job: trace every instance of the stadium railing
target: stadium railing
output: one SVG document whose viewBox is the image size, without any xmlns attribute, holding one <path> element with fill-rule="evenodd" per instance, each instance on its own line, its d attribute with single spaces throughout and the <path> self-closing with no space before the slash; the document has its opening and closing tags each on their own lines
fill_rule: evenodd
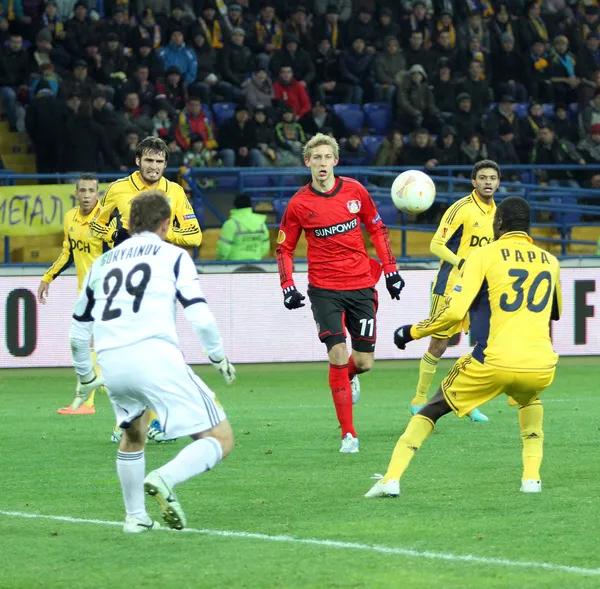
<svg viewBox="0 0 600 589">
<path fill-rule="evenodd" d="M 203 229 L 220 227 L 228 213 L 218 206 L 218 194 L 225 192 L 245 192 L 251 195 L 254 203 L 267 204 L 267 212 L 274 212 L 274 221 L 278 222 L 275 204 L 284 204 L 300 186 L 310 179 L 308 169 L 300 167 L 288 168 L 198 168 L 189 170 L 181 176 L 190 190 L 193 207 Z M 536 236 L 536 241 L 559 245 L 561 257 L 570 257 L 568 250 L 570 245 L 597 246 L 595 241 L 572 239 L 572 230 L 576 227 L 597 227 L 600 236 L 600 190 L 517 182 L 503 182 L 497 200 L 516 194 L 528 200 L 536 214 L 535 227 L 554 230 L 559 236 Z M 471 191 L 470 166 L 440 167 L 424 171 L 434 179 L 438 187 L 436 202 L 446 204 L 451 203 Z M 391 200 L 390 189 L 377 184 L 390 184 L 397 174 L 411 168 L 403 167 L 385 167 L 362 166 L 358 167 L 338 167 L 337 174 L 356 178 L 367 186 L 374 199 L 380 203 Z M 399 230 L 401 235 L 400 261 L 426 261 L 432 258 L 411 256 L 408 250 L 407 231 L 434 232 L 437 226 L 419 222 L 419 218 L 399 212 L 395 217 L 395 221 L 387 224 L 391 230 Z M 502 166 L 503 176 L 518 175 L 523 178 L 537 179 L 536 171 L 564 172 L 565 180 L 568 172 L 580 174 L 600 171 L 600 165 L 572 166 L 548 166 L 520 165 L 522 166 Z M 28 180 L 53 180 L 56 184 L 72 182 L 75 174 L 16 174 L 3 169 L 0 173 L 0 186 L 23 184 Z M 195 180 L 208 177 L 215 180 L 216 188 L 202 189 Z M 10 264 L 10 237 L 4 236 L 4 264 Z M 100 182 L 122 177 L 122 173 L 98 174 Z M 169 169 L 165 172 L 172 176 L 180 173 L 179 169 Z M 205 222 L 209 210 L 216 222 Z M 270 223 L 270 227 L 276 228 L 278 223 Z"/>
</svg>

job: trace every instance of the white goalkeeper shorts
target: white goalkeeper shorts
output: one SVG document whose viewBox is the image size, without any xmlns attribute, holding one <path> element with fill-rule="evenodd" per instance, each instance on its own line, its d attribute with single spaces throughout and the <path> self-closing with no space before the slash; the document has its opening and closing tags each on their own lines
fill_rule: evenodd
<svg viewBox="0 0 600 589">
<path fill-rule="evenodd" d="M 149 407 L 156 412 L 167 440 L 209 430 L 226 418 L 226 414 L 212 391 L 192 370 L 185 362 L 182 352 L 173 344 L 160 339 L 149 339 L 129 346 L 103 351 L 96 356 L 119 426 L 126 428 Z"/>
</svg>

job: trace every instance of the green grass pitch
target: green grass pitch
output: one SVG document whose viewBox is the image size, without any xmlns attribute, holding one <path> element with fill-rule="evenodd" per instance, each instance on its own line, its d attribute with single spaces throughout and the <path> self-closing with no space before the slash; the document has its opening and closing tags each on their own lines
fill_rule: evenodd
<svg viewBox="0 0 600 589">
<path fill-rule="evenodd" d="M 417 455 L 402 481 L 402 496 L 396 500 L 364 500 L 374 472 L 384 472 L 395 441 L 409 420 L 407 408 L 418 374 L 417 362 L 378 362 L 373 372 L 362 377 L 362 397 L 354 412 L 362 447 L 358 455 L 340 455 L 337 424 L 329 393 L 326 364 L 238 366 L 238 381 L 229 389 L 211 367 L 197 367 L 197 371 L 218 393 L 236 432 L 236 449 L 217 469 L 177 487 L 191 529 L 293 537 L 297 540 L 162 531 L 131 537 L 105 522 L 122 522 L 124 515 L 115 466 L 116 446 L 109 441 L 113 415 L 106 398 L 96 398 L 97 414 L 91 417 L 57 416 L 56 408 L 70 402 L 75 379 L 70 369 L 5 370 L 0 373 L 0 585 L 1 589 L 68 588 L 344 588 L 559 588 L 600 587 L 598 434 L 600 363 L 597 358 L 563 358 L 553 385 L 544 395 L 546 448 L 543 469 L 544 492 L 538 497 L 518 493 L 521 465 L 517 411 L 502 396 L 484 408 L 492 423 L 479 425 L 447 415 Z M 185 442 L 148 445 L 146 453 L 148 471 L 171 458 Z M 73 522 L 9 515 L 5 512 L 93 519 L 106 523 Z M 438 371 L 438 383 L 451 364 L 446 360 Z M 306 539 L 333 541 L 341 544 L 308 543 Z M 480 557 L 470 562 L 456 558 L 467 555 Z M 148 500 L 149 513 L 157 515 L 154 503 Z"/>
</svg>

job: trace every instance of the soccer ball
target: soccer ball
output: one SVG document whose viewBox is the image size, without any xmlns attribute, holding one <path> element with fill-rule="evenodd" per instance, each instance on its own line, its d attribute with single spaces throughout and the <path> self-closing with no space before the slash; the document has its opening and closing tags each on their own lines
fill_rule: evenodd
<svg viewBox="0 0 600 589">
<path fill-rule="evenodd" d="M 423 212 L 430 208 L 434 201 L 436 193 L 435 185 L 431 178 L 426 174 L 420 171 L 414 170 L 410 170 L 402 173 L 394 180 L 391 190 L 391 194 L 394 205 L 401 211 L 412 214 L 418 214 Z"/>
</svg>

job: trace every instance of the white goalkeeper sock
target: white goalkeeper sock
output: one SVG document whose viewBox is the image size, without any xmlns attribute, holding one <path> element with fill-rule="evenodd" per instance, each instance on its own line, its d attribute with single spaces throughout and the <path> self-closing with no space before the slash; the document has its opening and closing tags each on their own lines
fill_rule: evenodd
<svg viewBox="0 0 600 589">
<path fill-rule="evenodd" d="M 136 452 L 128 452 L 118 451 L 117 456 L 117 471 L 120 481 L 127 515 L 141 520 L 146 519 L 147 515 L 145 507 L 144 481 L 145 473 L 145 459 L 144 450 Z"/>
<path fill-rule="evenodd" d="M 204 472 L 213 468 L 222 460 L 223 455 L 221 445 L 215 438 L 207 437 L 193 442 L 181 450 L 175 458 L 157 470 L 158 473 L 169 486 L 174 486 Z"/>
</svg>

